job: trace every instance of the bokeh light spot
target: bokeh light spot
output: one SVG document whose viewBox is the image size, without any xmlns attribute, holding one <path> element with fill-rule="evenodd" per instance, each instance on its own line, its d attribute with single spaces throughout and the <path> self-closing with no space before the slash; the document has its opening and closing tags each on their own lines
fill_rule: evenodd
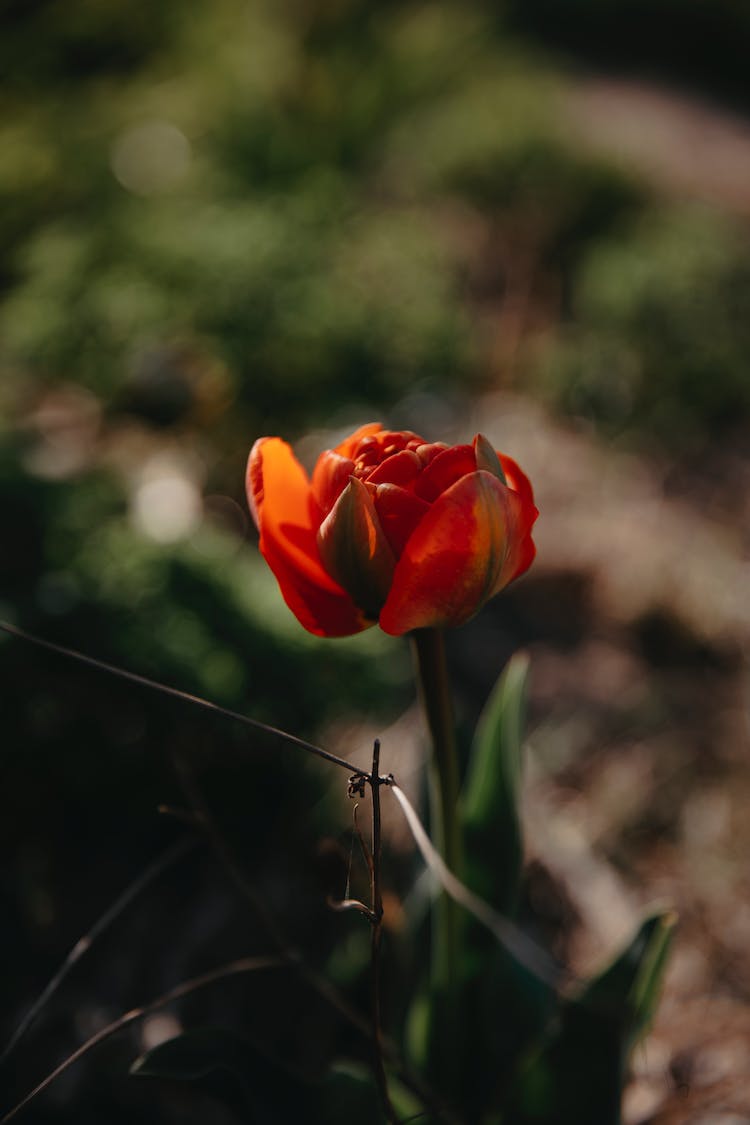
<svg viewBox="0 0 750 1125">
<path fill-rule="evenodd" d="M 191 159 L 191 146 L 185 135 L 174 124 L 161 120 L 150 120 L 119 134 L 112 147 L 110 161 L 113 173 L 118 181 L 125 189 L 138 195 L 147 196 L 169 190 L 180 181 L 187 172 Z"/>
</svg>

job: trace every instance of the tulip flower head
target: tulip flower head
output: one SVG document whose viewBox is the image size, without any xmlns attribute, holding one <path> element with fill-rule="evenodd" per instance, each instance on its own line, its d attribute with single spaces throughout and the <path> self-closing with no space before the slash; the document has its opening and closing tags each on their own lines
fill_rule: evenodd
<svg viewBox="0 0 750 1125">
<path fill-rule="evenodd" d="M 513 459 L 497 453 L 481 434 L 469 446 L 428 443 L 410 431 L 389 432 L 376 423 L 362 427 L 334 449 L 321 453 L 310 480 L 287 443 L 276 437 L 259 438 L 249 456 L 246 481 L 249 505 L 260 534 L 260 550 L 275 575 L 286 603 L 305 628 L 318 636 L 349 636 L 377 623 L 388 634 L 400 635 L 415 629 L 461 624 L 471 618 L 485 602 L 529 568 L 536 552 L 530 532 L 537 515 L 530 483 Z"/>
</svg>

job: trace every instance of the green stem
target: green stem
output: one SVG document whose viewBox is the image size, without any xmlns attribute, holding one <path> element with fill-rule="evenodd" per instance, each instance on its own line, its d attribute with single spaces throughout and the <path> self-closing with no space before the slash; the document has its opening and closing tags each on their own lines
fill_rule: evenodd
<svg viewBox="0 0 750 1125">
<path fill-rule="evenodd" d="M 462 845 L 458 813 L 460 782 L 455 736 L 455 729 L 448 676 L 443 632 L 436 629 L 424 629 L 413 632 L 418 679 L 433 750 L 429 770 L 432 837 L 449 868 L 461 879 L 463 866 Z M 460 918 L 458 908 L 451 898 L 442 891 L 436 905 L 436 922 L 434 930 L 433 977 L 435 985 L 443 990 L 454 991 L 457 981 L 460 951 Z"/>
</svg>

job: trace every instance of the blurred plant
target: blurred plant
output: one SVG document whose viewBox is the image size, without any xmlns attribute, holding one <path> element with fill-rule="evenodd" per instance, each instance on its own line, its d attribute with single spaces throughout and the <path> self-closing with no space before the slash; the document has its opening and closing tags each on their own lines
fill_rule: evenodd
<svg viewBox="0 0 750 1125">
<path fill-rule="evenodd" d="M 701 449 L 718 434 L 729 437 L 750 422 L 750 384 L 746 373 L 750 334 L 746 311 L 750 297 L 750 242 L 733 223 L 707 211 L 688 208 L 652 213 L 614 239 L 600 244 L 585 257 L 572 300 L 575 321 L 546 353 L 541 383 L 562 410 L 591 419 L 605 432 L 624 435 L 634 441 L 683 453 Z"/>
<path fill-rule="evenodd" d="M 19 386 L 63 378 L 86 384 L 116 412 L 140 408 L 145 356 L 196 351 L 207 366 L 224 371 L 222 426 L 240 430 L 303 429 L 367 395 L 370 403 L 393 403 L 409 385 L 474 387 L 510 373 L 494 361 L 498 312 L 531 284 L 530 305 L 544 313 L 583 244 L 608 228 L 640 195 L 623 177 L 576 153 L 562 136 L 553 110 L 559 84 L 545 65 L 508 39 L 480 4 L 386 5 L 373 12 L 367 3 L 350 0 L 332 10 L 223 0 L 205 11 L 192 4 L 175 15 L 172 36 L 160 20 L 154 45 L 141 39 L 146 12 L 139 3 L 123 47 L 129 63 L 113 61 L 106 84 L 94 66 L 74 71 L 75 53 L 109 58 L 110 32 L 81 0 L 67 22 L 51 19 L 48 4 L 14 12 L 11 42 L 43 44 L 33 55 L 40 76 L 36 86 L 11 65 L 0 166 L 0 243 L 2 355 L 6 378 Z M 54 92 L 62 73 L 67 87 L 64 102 Z"/>
</svg>

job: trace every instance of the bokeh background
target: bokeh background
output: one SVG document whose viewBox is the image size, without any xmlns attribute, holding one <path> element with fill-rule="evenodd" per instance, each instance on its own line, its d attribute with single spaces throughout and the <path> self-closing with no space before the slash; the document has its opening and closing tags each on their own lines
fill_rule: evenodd
<svg viewBox="0 0 750 1125">
<path fill-rule="evenodd" d="M 46 637 L 316 739 L 365 765 L 372 734 L 383 737 L 384 763 L 419 791 L 418 742 L 408 646 L 372 632 L 345 642 L 316 641 L 297 627 L 258 557 L 241 487 L 247 453 L 256 436 L 278 433 L 296 442 L 304 460 L 355 425 L 377 417 L 436 439 L 468 439 L 479 427 L 531 474 L 540 509 L 534 570 L 449 640 L 460 722 L 467 730 L 510 653 L 526 647 L 532 665 L 524 818 L 528 856 L 527 924 L 578 972 L 602 963 L 653 901 L 673 902 L 681 918 L 661 1009 L 625 1096 L 626 1123 L 750 1122 L 750 855 L 747 644 L 750 631 L 750 177 L 749 10 L 728 0 L 368 2 L 364 0 L 65 0 L 8 0 L 2 5 L 0 123 L 0 616 Z M 128 882 L 185 830 L 178 816 L 156 810 L 187 803 L 174 762 L 182 759 L 252 879 L 311 958 L 356 992 L 364 926 L 325 911 L 325 884 L 342 894 L 350 817 L 343 778 L 240 728 L 2 635 L 0 642 L 3 1029 L 9 1033 L 69 949 Z M 140 898 L 79 967 L 8 1064 L 3 1109 L 105 1021 L 223 958 L 268 948 L 267 934 L 208 849 L 197 848 Z M 188 1003 L 165 1021 L 129 1033 L 71 1072 L 26 1114 L 28 1121 L 224 1121 L 218 1108 L 126 1077 L 139 1050 L 194 1018 Z M 195 1018 L 238 1022 L 311 1067 L 337 1044 L 332 1016 L 307 996 L 278 982 L 236 986 L 202 999 Z M 393 823 L 391 928 L 397 931 L 409 846 Z"/>
</svg>

